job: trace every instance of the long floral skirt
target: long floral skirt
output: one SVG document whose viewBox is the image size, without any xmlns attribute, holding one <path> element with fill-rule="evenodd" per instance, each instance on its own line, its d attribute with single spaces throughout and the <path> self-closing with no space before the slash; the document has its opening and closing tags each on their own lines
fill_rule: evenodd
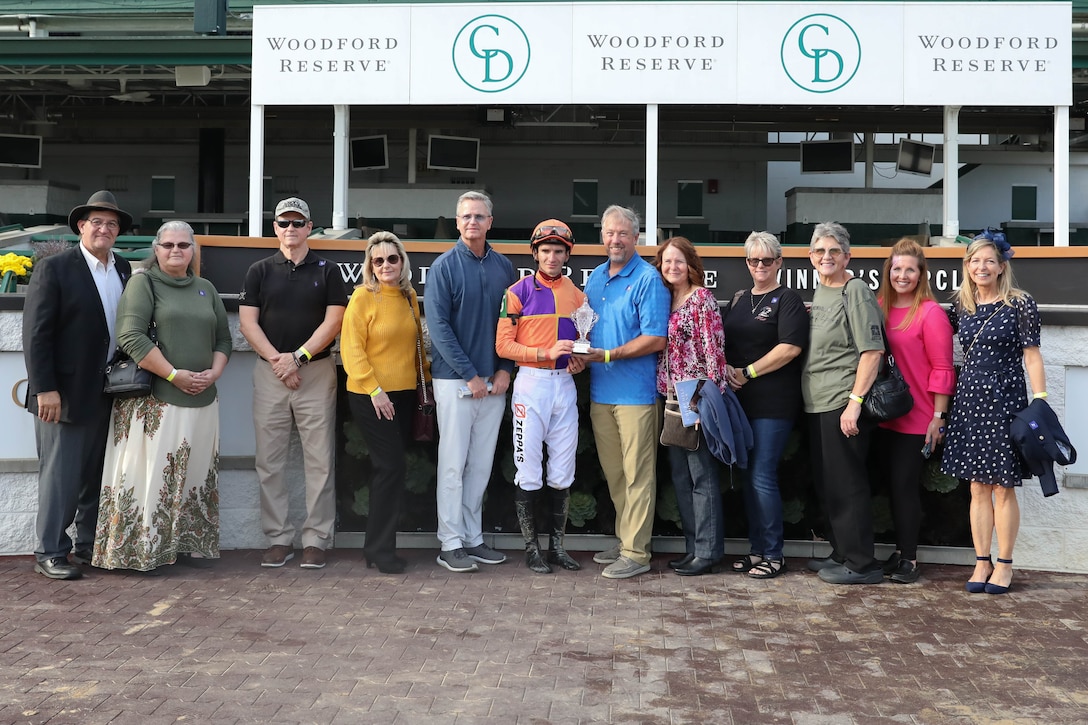
<svg viewBox="0 0 1088 725">
<path fill-rule="evenodd" d="M 204 407 L 193 408 L 170 405 L 151 396 L 116 400 L 111 415 L 111 434 L 106 453 L 92 564 L 98 568 L 146 571 L 175 562 L 179 553 L 193 553 L 210 558 L 219 557 L 218 443 L 219 439 L 218 399 Z"/>
</svg>

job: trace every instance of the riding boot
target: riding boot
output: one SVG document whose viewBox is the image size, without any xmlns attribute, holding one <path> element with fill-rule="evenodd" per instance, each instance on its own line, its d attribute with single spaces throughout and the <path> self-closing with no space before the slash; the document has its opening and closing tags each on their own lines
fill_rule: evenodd
<svg viewBox="0 0 1088 725">
<path fill-rule="evenodd" d="M 516 485 L 515 490 L 515 504 L 518 521 L 525 541 L 525 554 L 526 564 L 529 569 L 537 573 L 551 573 L 552 569 L 544 560 L 540 552 L 535 515 L 535 500 L 539 491 L 527 491 Z"/>
<path fill-rule="evenodd" d="M 558 565 L 567 570 L 574 571 L 582 569 L 580 564 L 565 551 L 563 544 L 570 503 L 570 489 L 550 489 L 551 493 L 552 513 L 552 530 L 550 534 L 550 548 L 547 559 L 550 563 Z"/>
</svg>

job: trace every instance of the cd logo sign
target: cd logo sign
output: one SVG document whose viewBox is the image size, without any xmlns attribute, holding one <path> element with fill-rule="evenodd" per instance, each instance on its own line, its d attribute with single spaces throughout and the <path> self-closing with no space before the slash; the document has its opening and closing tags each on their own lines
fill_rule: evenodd
<svg viewBox="0 0 1088 725">
<path fill-rule="evenodd" d="M 826 14 L 813 14 L 800 19 L 790 27 L 783 39 L 781 49 L 781 61 L 784 71 L 793 83 L 804 90 L 814 93 L 827 93 L 840 89 L 851 81 L 861 64 L 861 43 L 853 28 L 843 20 L 835 16 Z"/>
<path fill-rule="evenodd" d="M 529 66 L 530 48 L 528 37 L 519 25 L 508 18 L 498 15 L 484 15 L 474 19 L 461 28 L 453 42 L 452 57 L 455 71 L 464 83 L 474 89 L 488 93 L 500 92 L 509 89 L 521 80 Z"/>
</svg>

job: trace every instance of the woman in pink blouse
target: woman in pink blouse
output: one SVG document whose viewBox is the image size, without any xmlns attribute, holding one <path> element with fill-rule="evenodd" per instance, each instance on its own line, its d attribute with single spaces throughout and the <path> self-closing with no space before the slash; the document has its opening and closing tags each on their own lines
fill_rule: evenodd
<svg viewBox="0 0 1088 725">
<path fill-rule="evenodd" d="M 920 477 L 925 460 L 942 441 L 955 379 L 952 363 L 952 329 L 946 313 L 935 300 L 928 280 L 926 259 L 922 248 L 912 240 L 904 238 L 895 244 L 883 267 L 880 297 L 890 348 L 915 400 L 914 407 L 907 415 L 880 424 L 876 442 L 889 486 L 898 548 L 884 564 L 884 573 L 895 583 L 912 583 L 918 579 L 917 548 L 921 518 Z"/>
<path fill-rule="evenodd" d="M 714 294 L 703 286 L 704 272 L 702 263 L 692 243 L 682 236 L 667 239 L 659 248 L 655 263 L 671 293 L 672 299 L 667 348 L 658 355 L 657 388 L 661 396 L 674 389 L 675 381 L 706 377 L 724 391 L 726 384 L 726 364 L 722 320 Z M 724 528 L 717 460 L 701 439 L 698 449 L 692 452 L 676 447 L 669 447 L 670 466 L 685 540 L 685 556 L 668 563 L 681 576 L 696 576 L 712 572 L 724 556 Z"/>
</svg>

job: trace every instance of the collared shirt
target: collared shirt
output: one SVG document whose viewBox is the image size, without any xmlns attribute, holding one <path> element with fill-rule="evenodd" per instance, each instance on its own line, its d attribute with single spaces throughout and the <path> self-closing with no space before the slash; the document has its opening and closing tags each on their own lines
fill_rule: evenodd
<svg viewBox="0 0 1088 725">
<path fill-rule="evenodd" d="M 585 287 L 587 300 L 600 319 L 589 335 L 592 347 L 607 350 L 611 350 L 641 335 L 667 337 L 671 297 L 656 268 L 636 253 L 616 275 L 610 275 L 607 261 L 592 271 Z M 656 374 L 657 352 L 634 358 L 627 358 L 606 363 L 591 363 L 590 393 L 592 402 L 613 405 L 630 405 L 653 404 L 657 401 Z"/>
<path fill-rule="evenodd" d="M 431 370 L 433 378 L 470 380 L 477 376 L 488 380 L 499 370 L 513 371 L 513 362 L 499 357 L 495 347 L 497 322 L 501 303 L 507 288 L 516 281 L 516 274 L 510 261 L 486 243 L 483 256 L 477 257 L 460 238 L 455 245 L 437 258 L 429 270 L 425 291 L 425 313 L 434 353 Z"/>
<path fill-rule="evenodd" d="M 123 285 L 120 275 L 116 273 L 115 257 L 111 249 L 108 253 L 108 260 L 104 263 L 96 257 L 80 242 L 79 247 L 86 261 L 100 298 L 109 334 L 109 343 L 106 362 L 111 361 L 117 348 L 116 329 L 116 312 L 123 289 Z"/>
<path fill-rule="evenodd" d="M 346 306 L 348 301 L 346 289 L 339 267 L 309 250 L 303 261 L 296 265 L 285 257 L 281 251 L 251 265 L 246 275 L 243 289 L 239 297 L 239 304 L 259 308 L 258 324 L 274 348 L 281 352 L 292 352 L 305 343 L 324 321 L 328 306 Z M 329 356 L 327 348 L 321 351 L 312 351 L 314 360 Z"/>
</svg>

